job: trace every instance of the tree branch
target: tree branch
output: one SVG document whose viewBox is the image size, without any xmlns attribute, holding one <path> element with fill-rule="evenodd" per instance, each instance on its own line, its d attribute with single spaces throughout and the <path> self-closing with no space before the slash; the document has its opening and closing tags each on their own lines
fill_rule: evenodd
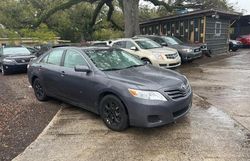
<svg viewBox="0 0 250 161">
<path fill-rule="evenodd" d="M 61 10 L 67 9 L 81 2 L 86 2 L 93 3 L 97 1 L 98 0 L 69 0 L 68 2 L 61 4 L 49 10 L 42 14 L 40 18 L 37 20 L 33 26 L 33 28 L 39 27 L 38 26 L 52 15 L 58 11 Z"/>
<path fill-rule="evenodd" d="M 172 11 L 173 8 L 168 4 L 166 2 L 157 0 L 146 0 L 144 1 L 148 1 L 152 3 L 156 6 L 162 6 L 168 10 L 168 11 Z"/>
<path fill-rule="evenodd" d="M 106 2 L 106 0 L 101 0 L 98 4 L 94 11 L 92 19 L 90 25 L 92 27 L 95 25 L 96 21 L 97 18 L 103 6 Z"/>
</svg>

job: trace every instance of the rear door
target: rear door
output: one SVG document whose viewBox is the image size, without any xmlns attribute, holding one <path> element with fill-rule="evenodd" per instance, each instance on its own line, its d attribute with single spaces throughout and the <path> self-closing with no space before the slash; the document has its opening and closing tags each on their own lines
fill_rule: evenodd
<svg viewBox="0 0 250 161">
<path fill-rule="evenodd" d="M 41 60 L 39 67 L 39 75 L 41 80 L 42 78 L 42 81 L 46 90 L 47 94 L 55 96 L 61 96 L 60 90 L 59 89 L 58 82 L 60 82 L 60 78 L 61 79 L 59 70 L 62 63 L 62 58 L 64 51 L 64 49 L 54 49 L 46 56 Z"/>
</svg>

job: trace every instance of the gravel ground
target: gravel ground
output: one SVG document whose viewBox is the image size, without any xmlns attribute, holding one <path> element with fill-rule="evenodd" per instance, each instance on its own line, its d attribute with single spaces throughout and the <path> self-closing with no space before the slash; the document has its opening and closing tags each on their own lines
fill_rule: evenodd
<svg viewBox="0 0 250 161">
<path fill-rule="evenodd" d="M 53 100 L 46 103 L 41 103 L 37 101 L 34 95 L 33 89 L 29 87 L 29 85 L 26 74 L 13 74 L 15 75 L 3 76 L 0 75 L 0 161 L 7 161 L 12 159 L 23 151 L 30 143 L 34 141 L 47 125 L 60 108 L 60 103 Z"/>
</svg>

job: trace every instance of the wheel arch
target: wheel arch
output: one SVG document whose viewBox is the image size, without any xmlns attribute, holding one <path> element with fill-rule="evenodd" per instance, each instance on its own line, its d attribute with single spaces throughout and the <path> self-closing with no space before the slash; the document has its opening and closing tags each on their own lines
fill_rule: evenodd
<svg viewBox="0 0 250 161">
<path fill-rule="evenodd" d="M 120 98 L 120 100 L 124 106 L 126 110 L 126 112 L 128 116 L 129 119 L 129 115 L 126 103 L 125 102 L 122 98 L 118 93 L 119 92 L 111 91 L 104 91 L 99 94 L 97 105 L 98 113 L 99 115 L 100 113 L 100 105 L 101 101 L 105 96 L 109 95 L 113 95 L 117 97 L 119 100 Z"/>
</svg>

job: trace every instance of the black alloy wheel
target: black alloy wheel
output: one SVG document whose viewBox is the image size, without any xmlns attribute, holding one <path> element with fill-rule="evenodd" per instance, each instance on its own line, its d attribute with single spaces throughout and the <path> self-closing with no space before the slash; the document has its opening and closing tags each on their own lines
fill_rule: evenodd
<svg viewBox="0 0 250 161">
<path fill-rule="evenodd" d="M 125 130 L 128 126 L 128 117 L 127 113 L 126 108 L 123 104 L 120 99 L 113 95 L 108 95 L 104 97 L 100 103 L 100 107 L 101 109 L 100 113 L 103 120 L 107 127 L 115 131 L 121 131 Z"/>
<path fill-rule="evenodd" d="M 46 101 L 48 98 L 42 85 L 41 84 L 40 80 L 37 78 L 36 78 L 33 83 L 33 86 L 36 98 L 40 101 Z"/>
</svg>

